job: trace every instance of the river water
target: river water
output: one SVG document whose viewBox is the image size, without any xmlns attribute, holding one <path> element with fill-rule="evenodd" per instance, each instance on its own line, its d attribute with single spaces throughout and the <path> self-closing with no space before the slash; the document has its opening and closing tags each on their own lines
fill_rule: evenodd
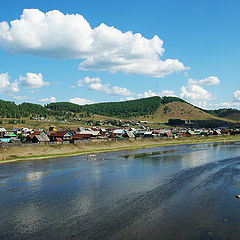
<svg viewBox="0 0 240 240">
<path fill-rule="evenodd" d="M 180 240 L 215 239 L 240 239 L 240 199 L 235 198 L 235 194 L 240 193 L 240 142 L 221 144 L 208 144 L 173 146 L 151 148 L 132 151 L 122 151 L 97 154 L 93 156 L 79 156 L 45 160 L 29 161 L 0 165 L 0 240 L 47 240 L 116 239 L 126 240 L 131 239 L 156 240 L 175 239 Z"/>
</svg>

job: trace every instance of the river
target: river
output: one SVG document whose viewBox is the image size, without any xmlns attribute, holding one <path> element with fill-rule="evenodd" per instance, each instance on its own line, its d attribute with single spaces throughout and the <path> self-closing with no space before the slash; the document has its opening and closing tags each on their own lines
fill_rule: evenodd
<svg viewBox="0 0 240 240">
<path fill-rule="evenodd" d="M 175 239 L 180 240 L 215 239 L 240 239 L 240 199 L 235 198 L 236 194 L 240 193 L 240 142 L 232 142 L 234 143 L 186 145 L 149 148 L 131 151 L 125 151 L 111 152 L 92 155 L 10 163 L 0 165 L 0 240 L 74 240 L 91 239 L 102 240 L 108 239 L 121 240 L 133 239 L 152 240 L 166 240 Z"/>
</svg>

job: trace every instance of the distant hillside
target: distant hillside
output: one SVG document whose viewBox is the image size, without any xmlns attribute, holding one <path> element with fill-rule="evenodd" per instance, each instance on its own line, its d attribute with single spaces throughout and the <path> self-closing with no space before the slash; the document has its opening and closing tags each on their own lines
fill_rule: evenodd
<svg viewBox="0 0 240 240">
<path fill-rule="evenodd" d="M 107 117 L 118 118 L 146 120 L 157 122 L 166 122 L 170 119 L 195 120 L 205 120 L 236 121 L 240 121 L 240 111 L 235 109 L 204 110 L 196 107 L 177 97 L 161 97 L 156 96 L 154 97 L 139 99 L 129 101 L 100 103 L 82 106 L 67 102 L 50 103 L 45 106 L 29 103 L 23 103 L 18 105 L 13 102 L 0 100 L 0 117 L 10 118 L 31 117 L 50 117 L 55 116 L 70 119 L 78 117 L 88 117 L 92 115 L 99 115 Z"/>
<path fill-rule="evenodd" d="M 158 121 L 164 122 L 168 122 L 169 119 L 174 119 L 193 120 L 205 120 L 216 119 L 217 117 L 203 111 L 186 102 L 180 102 L 173 101 L 175 102 L 170 102 L 166 104 L 161 105 L 157 110 L 153 116 L 153 120 Z"/>
<path fill-rule="evenodd" d="M 144 116 L 153 114 L 156 112 L 160 105 L 166 104 L 172 102 L 186 102 L 180 98 L 174 97 L 164 97 L 162 98 L 158 96 L 153 97 L 145 98 L 127 101 L 117 102 L 110 102 L 87 105 L 82 106 L 75 104 L 67 102 L 50 103 L 46 107 L 54 111 L 67 111 L 77 113 L 84 112 L 92 114 L 96 114 L 105 116 L 129 118 L 132 117 Z"/>
<path fill-rule="evenodd" d="M 13 102 L 0 100 L 0 116 L 3 117 L 11 118 L 11 117 L 15 118 L 19 118 L 21 115 L 20 109 L 19 109 L 18 105 L 17 105 Z"/>
<path fill-rule="evenodd" d="M 84 112 L 92 114 L 97 114 L 105 116 L 118 117 L 125 117 L 123 118 L 141 116 L 152 114 L 157 110 L 161 103 L 161 98 L 156 96 L 157 97 L 153 97 L 121 102 L 112 102 L 100 103 L 88 105 L 81 106 L 76 104 L 66 102 L 52 103 L 48 104 L 46 107 L 54 111 L 58 110 L 59 111 L 68 111 L 76 113 Z"/>
<path fill-rule="evenodd" d="M 44 107 L 41 105 L 29 103 L 23 103 L 19 105 L 17 105 L 13 102 L 0 100 L 0 116 L 3 117 L 10 118 L 14 118 L 27 117 L 31 115 L 46 116 L 50 114 L 48 110 Z"/>
<path fill-rule="evenodd" d="M 220 117 L 228 119 L 231 119 L 236 121 L 240 121 L 240 110 L 229 108 L 226 109 L 222 108 L 224 109 L 212 110 L 204 110 L 210 114 Z"/>
</svg>

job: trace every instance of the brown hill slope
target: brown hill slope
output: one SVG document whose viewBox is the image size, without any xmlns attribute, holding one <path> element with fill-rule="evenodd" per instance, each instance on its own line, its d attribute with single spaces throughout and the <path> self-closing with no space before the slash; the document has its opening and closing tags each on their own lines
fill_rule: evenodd
<svg viewBox="0 0 240 240">
<path fill-rule="evenodd" d="M 192 120 L 210 120 L 215 119 L 232 122 L 234 121 L 225 118 L 221 118 L 205 112 L 187 103 L 181 102 L 172 102 L 167 104 L 162 105 L 157 109 L 156 113 L 152 115 L 151 120 L 151 121 L 158 122 L 168 122 L 169 119 L 173 119 Z"/>
</svg>

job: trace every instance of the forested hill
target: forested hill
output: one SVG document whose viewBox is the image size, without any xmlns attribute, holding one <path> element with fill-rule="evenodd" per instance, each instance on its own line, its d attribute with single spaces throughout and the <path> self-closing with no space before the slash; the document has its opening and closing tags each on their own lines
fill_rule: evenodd
<svg viewBox="0 0 240 240">
<path fill-rule="evenodd" d="M 185 102 L 182 99 L 174 97 L 162 97 L 154 96 L 154 97 L 118 102 L 112 102 L 100 103 L 88 105 L 81 106 L 76 104 L 65 102 L 51 103 L 45 106 L 37 104 L 27 103 L 23 103 L 18 105 L 13 102 L 0 100 L 0 117 L 12 118 L 16 118 L 32 116 L 41 116 L 45 117 L 50 116 L 63 116 L 69 113 L 73 113 L 75 114 L 79 113 L 96 114 L 107 116 L 116 117 L 129 117 L 144 116 L 149 115 L 155 113 L 161 104 L 165 104 L 176 101 L 181 102 Z"/>
<path fill-rule="evenodd" d="M 207 117 L 217 118 L 214 116 L 236 120 L 240 120 L 240 111 L 235 109 L 204 110 L 201 113 L 201 109 L 195 107 L 180 98 L 174 97 L 163 97 L 155 96 L 152 97 L 127 101 L 99 103 L 81 106 L 73 103 L 65 102 L 51 103 L 44 106 L 38 104 L 24 103 L 18 105 L 13 102 L 0 100 L 0 117 L 10 118 L 31 117 L 29 116 L 38 117 L 60 116 L 63 117 L 71 116 L 69 118 L 78 116 L 80 114 L 84 116 L 88 116 L 92 114 L 96 114 L 104 116 L 123 118 L 141 117 L 153 115 L 158 119 L 163 119 L 174 118 L 189 119 L 192 117 L 204 119 Z M 208 116 L 202 116 L 207 113 L 208 113 Z M 199 114 L 193 114 L 194 112 Z M 186 113 L 190 113 L 187 116 Z"/>
<path fill-rule="evenodd" d="M 46 117 L 50 115 L 54 115 L 55 114 L 51 112 L 46 108 L 41 105 L 37 104 L 29 103 L 23 103 L 18 105 L 13 102 L 6 101 L 0 100 L 0 117 L 13 118 L 27 117 L 31 115 L 34 115 Z"/>
<path fill-rule="evenodd" d="M 79 105 L 66 102 L 54 103 L 48 104 L 46 107 L 52 110 L 65 111 L 70 111 L 75 113 L 84 112 L 92 114 L 97 114 L 106 116 L 125 117 L 141 116 L 148 115 L 153 113 L 157 110 L 161 103 L 161 98 L 159 97 L 149 97 L 151 98 L 147 98 L 135 100 L 119 102 L 110 102 L 93 104 L 89 105 L 79 106 Z"/>
<path fill-rule="evenodd" d="M 27 117 L 31 115 L 45 116 L 44 117 L 54 114 L 47 109 L 41 105 L 37 104 L 27 103 L 23 103 L 18 105 L 13 102 L 0 100 L 0 117 L 13 118 Z"/>
<path fill-rule="evenodd" d="M 212 110 L 205 110 L 205 112 L 206 112 L 213 115 L 224 118 L 235 120 L 239 121 L 240 119 L 240 110 L 229 108 L 222 108 L 224 109 Z"/>
<path fill-rule="evenodd" d="M 93 104 L 89 105 L 79 106 L 79 105 L 67 102 L 51 103 L 46 106 L 47 108 L 56 111 L 68 111 L 76 113 L 85 112 L 91 114 L 97 114 L 106 116 L 117 117 L 133 117 L 144 116 L 149 115 L 155 113 L 161 104 L 166 104 L 173 101 L 186 102 L 180 98 L 174 97 L 164 97 L 162 98 L 158 96 L 153 97 L 119 102 L 110 102 Z"/>
</svg>

